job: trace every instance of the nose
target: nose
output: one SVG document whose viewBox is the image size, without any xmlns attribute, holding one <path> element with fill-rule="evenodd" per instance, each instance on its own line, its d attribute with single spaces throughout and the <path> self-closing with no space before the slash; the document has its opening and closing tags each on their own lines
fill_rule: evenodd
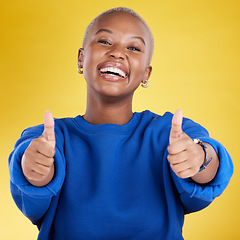
<svg viewBox="0 0 240 240">
<path fill-rule="evenodd" d="M 123 48 L 122 48 L 119 46 L 114 46 L 114 48 L 113 46 L 109 52 L 109 56 L 112 58 L 114 58 L 124 60 L 125 58 L 125 54 Z"/>
</svg>

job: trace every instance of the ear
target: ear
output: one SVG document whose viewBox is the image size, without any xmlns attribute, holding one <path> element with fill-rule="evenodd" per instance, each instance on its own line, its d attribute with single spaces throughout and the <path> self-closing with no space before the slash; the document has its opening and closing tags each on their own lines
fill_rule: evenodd
<svg viewBox="0 0 240 240">
<path fill-rule="evenodd" d="M 82 69 L 83 65 L 83 61 L 84 49 L 82 48 L 80 48 L 78 52 L 78 67 L 81 67 Z"/>
<path fill-rule="evenodd" d="M 146 69 L 144 75 L 143 81 L 141 82 L 144 82 L 148 80 L 149 79 L 152 72 L 152 67 L 150 64 Z"/>
</svg>

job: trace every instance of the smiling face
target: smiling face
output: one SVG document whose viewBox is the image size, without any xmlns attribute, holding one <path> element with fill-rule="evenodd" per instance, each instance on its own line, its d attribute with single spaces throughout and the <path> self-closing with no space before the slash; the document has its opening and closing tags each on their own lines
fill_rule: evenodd
<svg viewBox="0 0 240 240">
<path fill-rule="evenodd" d="M 149 32 L 147 28 L 141 21 L 131 14 L 123 12 L 116 12 L 100 17 L 91 30 L 85 43 L 84 50 L 80 48 L 79 57 L 79 63 L 83 68 L 83 73 L 87 82 L 88 92 L 98 93 L 105 96 L 119 97 L 132 96 L 134 92 L 141 82 L 148 79 L 151 73 L 151 66 L 149 66 L 151 47 L 151 41 Z"/>
</svg>

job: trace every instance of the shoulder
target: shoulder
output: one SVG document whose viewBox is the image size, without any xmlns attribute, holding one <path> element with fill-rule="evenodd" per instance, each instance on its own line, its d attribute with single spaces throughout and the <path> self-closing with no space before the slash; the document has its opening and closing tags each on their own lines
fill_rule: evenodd
<svg viewBox="0 0 240 240">
<path fill-rule="evenodd" d="M 74 131 L 75 128 L 76 130 L 76 125 L 74 121 L 75 118 L 54 118 L 55 126 L 54 125 L 55 131 L 55 136 L 62 142 L 66 133 L 70 131 Z M 44 124 L 40 124 L 38 125 L 32 126 L 25 129 L 22 133 L 20 139 L 22 141 L 28 140 L 29 139 L 33 139 L 37 138 L 41 136 L 44 130 Z"/>
<path fill-rule="evenodd" d="M 169 121 L 170 123 L 173 115 L 173 114 L 169 112 L 166 112 L 162 115 L 157 114 L 152 112 L 148 110 L 146 110 L 137 114 L 141 115 L 140 116 L 141 120 L 140 120 L 141 122 L 158 123 L 160 122 L 164 124 L 165 122 L 165 124 L 169 124 Z"/>
<path fill-rule="evenodd" d="M 56 118 L 54 119 L 55 123 L 55 128 L 56 130 L 61 129 L 70 128 L 74 128 L 76 127 L 75 120 L 78 117 L 68 117 L 64 118 Z"/>
<path fill-rule="evenodd" d="M 173 113 L 169 112 L 166 112 L 162 115 L 157 114 L 152 112 L 148 110 L 139 113 L 140 115 L 141 121 L 140 119 L 141 124 L 145 124 L 148 128 L 151 128 L 157 131 L 163 131 L 170 132 L 172 121 Z M 203 127 L 199 124 L 192 120 L 188 118 L 184 117 L 182 127 L 183 131 L 193 138 L 197 138 L 199 136 L 208 136 L 208 131 Z"/>
<path fill-rule="evenodd" d="M 161 135 L 164 135 L 168 136 L 170 131 L 172 117 L 173 115 L 169 112 L 167 112 L 162 115 L 157 114 L 152 112 L 148 110 L 139 113 L 140 118 L 138 126 L 138 128 L 143 130 L 146 136 L 147 135 L 156 136 L 157 138 Z"/>
</svg>

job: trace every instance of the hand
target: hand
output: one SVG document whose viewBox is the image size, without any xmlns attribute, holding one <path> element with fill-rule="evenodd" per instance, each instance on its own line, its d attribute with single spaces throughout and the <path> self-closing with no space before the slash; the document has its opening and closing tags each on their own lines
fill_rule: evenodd
<svg viewBox="0 0 240 240">
<path fill-rule="evenodd" d="M 169 155 L 168 156 L 168 160 L 172 169 L 175 173 L 175 174 L 181 178 L 188 178 L 193 176 L 197 174 L 201 165 L 202 165 L 205 157 L 204 152 L 202 148 L 199 144 L 194 143 L 192 139 L 186 134 L 182 130 L 182 119 L 183 119 L 181 110 L 177 110 L 174 115 L 172 119 L 172 123 L 169 140 L 170 144 L 168 148 Z"/>
<path fill-rule="evenodd" d="M 55 144 L 54 121 L 53 117 L 50 111 L 46 111 L 44 117 L 44 130 L 42 134 L 39 138 L 33 140 L 25 151 L 25 152 L 22 158 L 21 164 L 23 173 L 26 178 L 32 185 L 37 186 L 44 186 L 48 184 L 52 179 L 54 175 L 54 166 Z"/>
</svg>

